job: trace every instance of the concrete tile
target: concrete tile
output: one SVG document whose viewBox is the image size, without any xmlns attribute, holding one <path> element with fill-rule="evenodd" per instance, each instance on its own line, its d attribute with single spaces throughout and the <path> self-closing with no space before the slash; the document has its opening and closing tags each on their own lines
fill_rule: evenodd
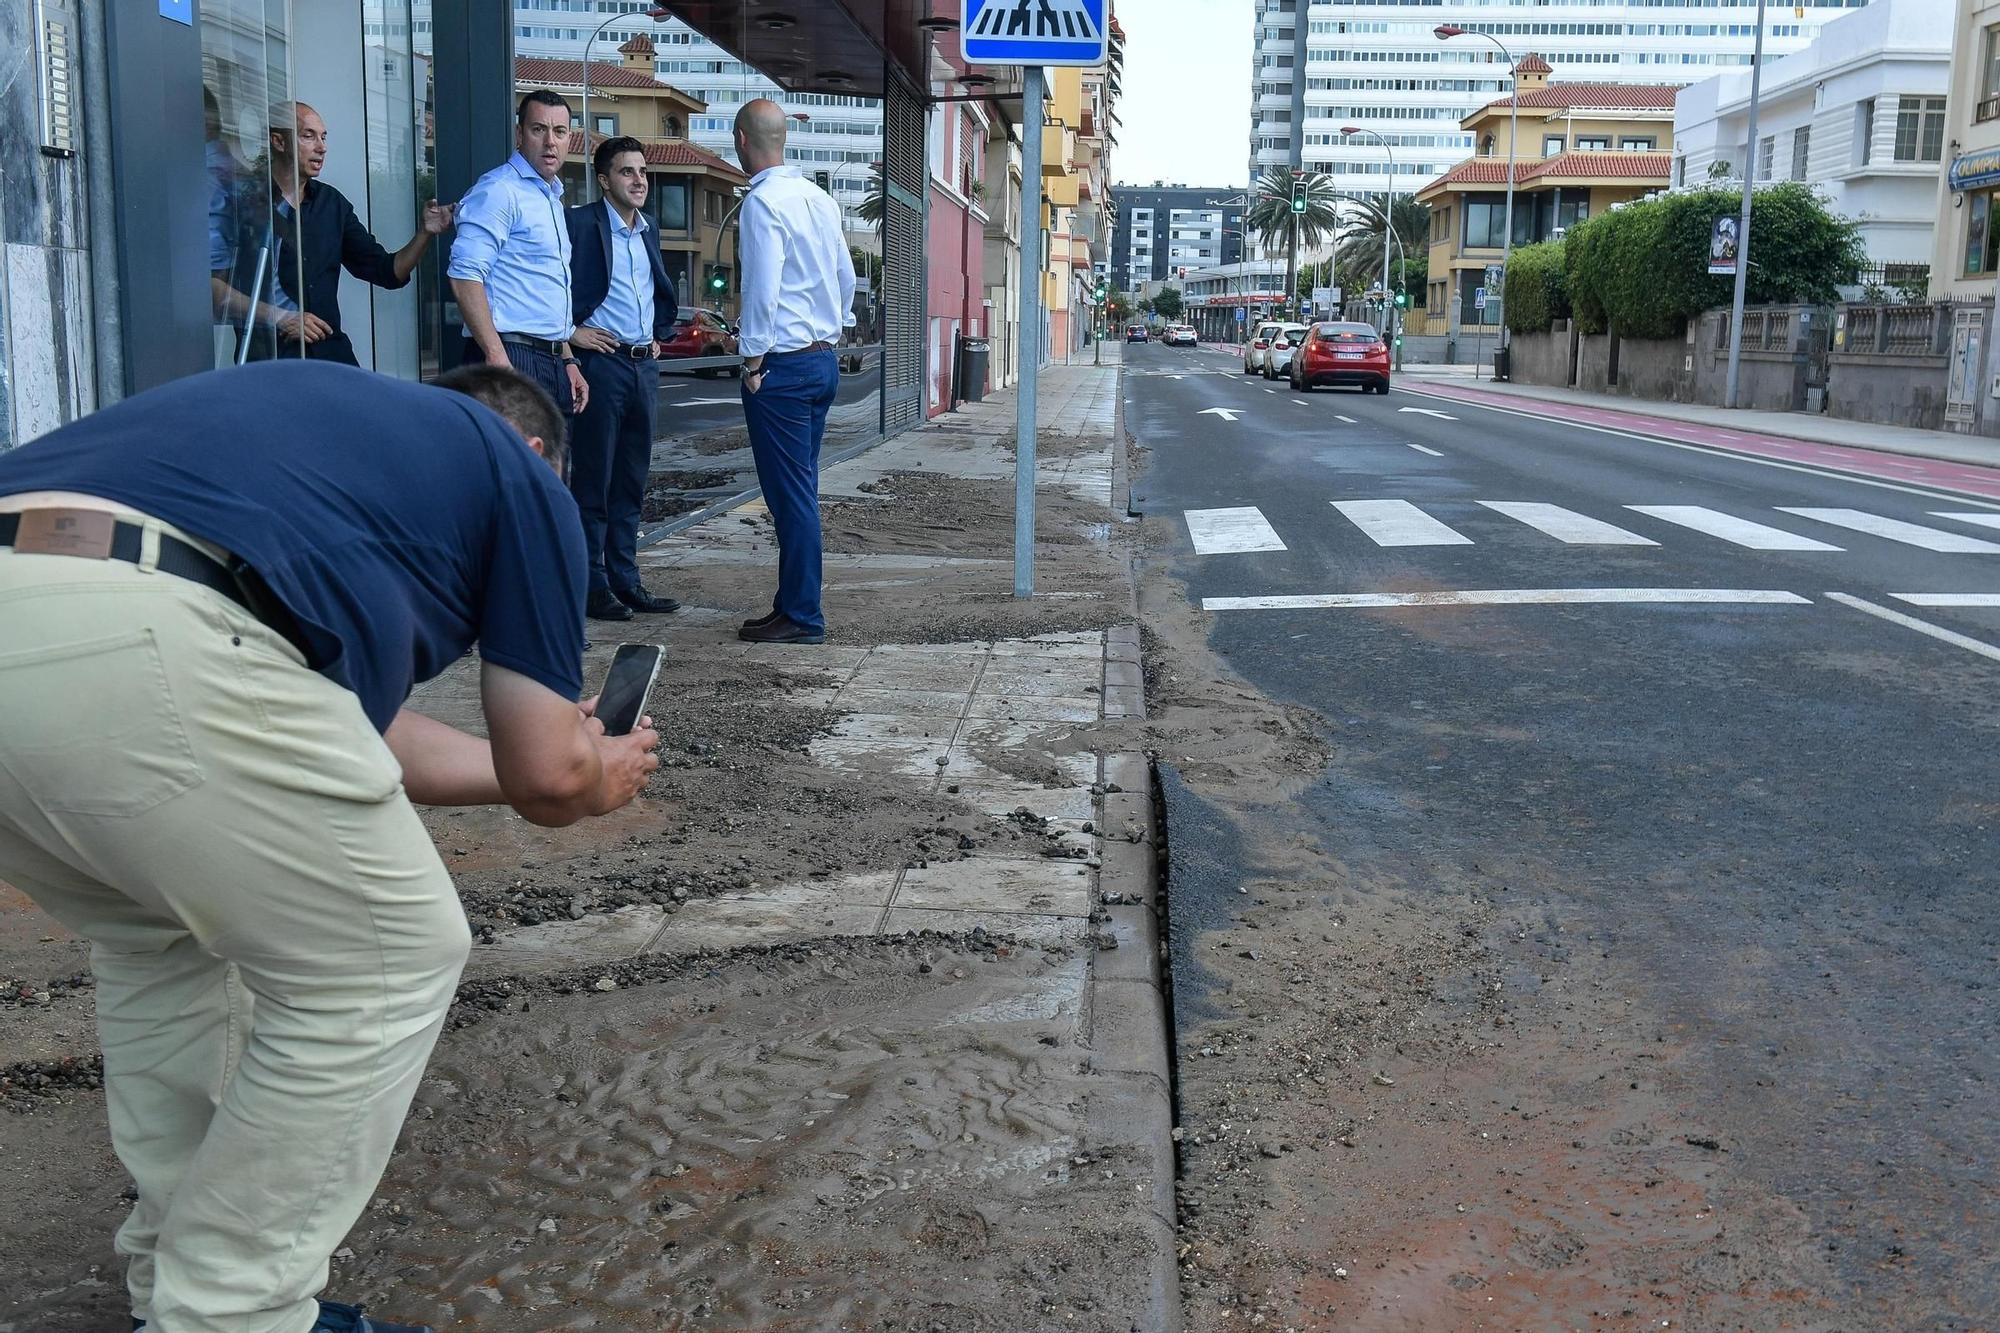
<svg viewBox="0 0 2000 1333">
<path fill-rule="evenodd" d="M 839 935 L 868 935 L 874 933 L 884 909 L 871 905 L 843 905 L 829 901 L 798 902 L 772 898 L 743 896 L 691 901 L 663 923 L 645 952 L 671 954 L 711 948 L 730 948 Z"/>
<path fill-rule="evenodd" d="M 918 907 L 1033 913 L 1078 917 L 1088 916 L 1090 876 L 1079 863 L 1013 861 L 976 858 L 905 871 L 893 905 L 897 908 Z"/>
<path fill-rule="evenodd" d="M 959 724 L 957 719 L 904 713 L 892 714 L 851 713 L 842 718 L 833 729 L 832 738 L 854 740 L 926 740 L 936 743 L 941 754 L 948 750 Z"/>
<path fill-rule="evenodd" d="M 908 741 L 889 739 L 843 740 L 819 739 L 810 744 L 809 751 L 814 759 L 833 767 L 855 772 L 896 774 L 919 779 L 935 779 L 941 766 L 935 762 L 938 758 L 947 756 L 948 746 L 945 742 L 917 739 Z"/>
<path fill-rule="evenodd" d="M 899 714 L 957 718 L 966 708 L 966 696 L 958 693 L 917 689 L 894 689 L 848 685 L 835 696 L 834 706 L 856 712 L 883 714 Z"/>
<path fill-rule="evenodd" d="M 994 643 L 992 652 L 995 657 L 1033 655 L 1054 656 L 1101 656 L 1102 631 L 1083 631 L 1071 634 L 1040 636 L 1034 638 L 999 640 Z"/>
<path fill-rule="evenodd" d="M 1119 686 L 1143 688 L 1143 672 L 1140 666 L 1135 663 L 1107 660 L 1104 666 L 1104 685 L 1114 687 Z"/>
<path fill-rule="evenodd" d="M 1085 918 L 1034 913 L 1017 913 L 919 908 L 891 908 L 880 933 L 887 934 L 926 930 L 964 934 L 979 926 L 990 934 L 1015 936 L 1031 943 L 1047 946 L 1076 945 L 1089 933 L 1089 923 Z M 1048 1003 L 1052 998 L 1040 981 L 1022 991 L 1020 1012 L 1011 1014 L 1013 1018 L 1055 1017 L 1065 1009 Z M 967 1022 L 967 1015 L 954 1015 L 950 1022 Z M 986 1021 L 1003 1021 L 998 1013 L 989 1014 Z"/>
<path fill-rule="evenodd" d="M 877 659 L 916 657 L 924 658 L 937 657 L 960 658 L 979 660 L 988 655 L 992 645 L 987 640 L 961 643 L 943 644 L 888 644 L 875 646 L 870 656 Z"/>
<path fill-rule="evenodd" d="M 989 670 L 979 679 L 976 694 L 983 697 L 1065 697 L 1078 698 L 1090 695 L 1100 682 L 1102 667 L 1093 659 L 1080 670 L 1027 672 Z"/>
<path fill-rule="evenodd" d="M 1092 722 L 1099 720 L 1099 702 L 1095 696 L 1071 698 L 1022 696 L 977 696 L 966 709 L 967 718 L 982 720 L 1030 720 Z"/>
<path fill-rule="evenodd" d="M 613 961 L 637 956 L 658 929 L 666 914 L 662 907 L 647 905 L 630 907 L 607 914 L 591 914 L 577 920 L 556 921 L 505 931 L 490 945 L 475 945 L 469 967 L 474 973 L 517 970 L 537 963 L 552 968 L 593 961 Z"/>
<path fill-rule="evenodd" d="M 1087 788 L 1048 789 L 1014 782 L 979 782 L 963 781 L 952 784 L 960 787 L 959 792 L 948 794 L 974 808 L 996 816 L 1006 816 L 1022 806 L 1045 818 L 1076 822 L 1094 820 L 1094 801 Z"/>
<path fill-rule="evenodd" d="M 744 643 L 745 656 L 782 663 L 788 666 L 834 669 L 857 667 L 868 655 L 868 648 L 829 644 L 778 644 Z"/>
<path fill-rule="evenodd" d="M 1096 757 L 1086 754 L 1049 756 L 1052 765 L 1067 783 L 1047 781 L 1031 783 L 994 767 L 979 757 L 979 752 L 960 743 L 953 748 L 943 772 L 948 781 L 982 784 L 1017 784 L 1025 788 L 1063 790 L 1070 785 L 1088 787 L 1095 779 Z"/>
<path fill-rule="evenodd" d="M 934 657 L 881 659 L 872 658 L 858 667 L 848 683 L 862 689 L 919 689 L 940 692 L 954 691 L 961 694 L 971 691 L 980 674 L 979 661 L 940 656 Z"/>
</svg>

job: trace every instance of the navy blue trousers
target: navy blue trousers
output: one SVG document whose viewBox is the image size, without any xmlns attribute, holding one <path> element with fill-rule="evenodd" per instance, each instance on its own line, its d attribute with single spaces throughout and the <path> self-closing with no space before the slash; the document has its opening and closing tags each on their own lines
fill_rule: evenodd
<svg viewBox="0 0 2000 1333">
<path fill-rule="evenodd" d="M 567 433 L 573 434 L 576 417 L 570 410 L 573 399 L 565 368 L 554 354 L 508 342 L 505 347 L 510 367 L 539 386 L 551 396 L 565 423 Z M 485 358 L 477 343 L 468 337 L 463 344 L 461 364 L 485 364 Z"/>
<path fill-rule="evenodd" d="M 589 589 L 633 590 L 641 586 L 635 544 L 651 461 L 659 373 L 657 363 L 578 349 L 579 363 L 590 390 L 585 409 L 575 420 L 571 433 L 570 487 L 582 519 L 589 562 Z"/>
<path fill-rule="evenodd" d="M 757 392 L 740 390 L 762 497 L 771 513 L 779 546 L 779 581 L 772 608 L 808 630 L 822 631 L 822 544 L 818 494 L 818 469 L 824 430 L 839 382 L 838 356 L 829 350 L 767 356 Z"/>
</svg>

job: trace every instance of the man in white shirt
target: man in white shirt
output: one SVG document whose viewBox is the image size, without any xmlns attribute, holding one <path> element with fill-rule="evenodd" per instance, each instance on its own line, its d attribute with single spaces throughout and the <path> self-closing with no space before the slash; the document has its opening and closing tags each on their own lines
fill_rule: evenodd
<svg viewBox="0 0 2000 1333">
<path fill-rule="evenodd" d="M 821 599 L 821 532 L 818 505 L 818 467 L 825 424 L 840 380 L 835 345 L 851 323 L 855 275 L 843 234 L 838 204 L 785 161 L 786 116 L 774 101 L 757 99 L 743 105 L 735 118 L 734 141 L 740 164 L 751 176 L 751 188 L 740 209 L 738 247 L 742 274 L 739 343 L 744 362 L 741 390 L 749 436 L 763 496 L 773 520 L 779 546 L 779 584 L 770 615 L 744 622 L 738 637 L 755 642 L 818 643 L 825 639 Z"/>
</svg>

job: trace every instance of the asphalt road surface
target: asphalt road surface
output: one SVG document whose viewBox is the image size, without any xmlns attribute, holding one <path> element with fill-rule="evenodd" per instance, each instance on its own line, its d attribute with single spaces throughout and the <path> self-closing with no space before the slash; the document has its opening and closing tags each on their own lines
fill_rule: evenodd
<svg viewBox="0 0 2000 1333">
<path fill-rule="evenodd" d="M 655 436 L 662 438 L 741 426 L 743 418 L 738 379 L 726 373 L 716 371 L 709 378 L 690 371 L 676 371 L 671 360 L 662 363 Z M 857 373 L 843 373 L 836 397 L 836 404 L 854 403 L 880 391 L 880 352 L 872 350 L 864 354 L 863 368 Z"/>
<path fill-rule="evenodd" d="M 1844 1297 L 1820 1327 L 1989 1328 L 2000 1309 L 2000 1095 L 1994 1000 L 2000 977 L 2000 501 L 1907 482 L 1917 464 L 1881 463 L 1872 478 L 1669 443 L 1395 390 L 1389 397 L 1266 386 L 1226 354 L 1149 346 L 1127 348 L 1126 420 L 1148 455 L 1132 504 L 1167 531 L 1172 570 L 1211 619 L 1210 644 L 1258 688 L 1327 718 L 1336 762 L 1299 800 L 1296 817 L 1354 868 L 1412 885 L 1476 875 L 1482 862 L 1541 867 L 1528 885 L 1573 940 L 1590 938 L 1672 1030 L 1700 1050 L 1698 1088 L 1737 1171 L 1796 1207 Z"/>
</svg>

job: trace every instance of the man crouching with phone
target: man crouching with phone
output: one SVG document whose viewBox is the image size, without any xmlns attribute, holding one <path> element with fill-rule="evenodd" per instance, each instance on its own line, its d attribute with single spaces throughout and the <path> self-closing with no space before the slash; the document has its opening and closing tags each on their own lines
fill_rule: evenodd
<svg viewBox="0 0 2000 1333">
<path fill-rule="evenodd" d="M 454 887 L 412 805 L 507 804 L 538 825 L 562 826 L 627 805 L 657 765 L 650 722 L 613 739 L 580 703 L 586 568 L 578 513 L 559 477 L 564 421 L 544 392 L 506 368 L 467 367 L 428 388 L 321 362 L 281 362 L 200 375 L 142 394 L 0 457 L 0 875 L 90 942 L 112 1141 L 139 1194 L 119 1234 L 136 1325 L 157 1333 L 412 1333 L 346 1305 L 317 1299 L 333 1251 L 372 1195 L 447 1012 L 471 939 Z M 478 644 L 487 741 L 402 709 L 409 691 Z"/>
</svg>

